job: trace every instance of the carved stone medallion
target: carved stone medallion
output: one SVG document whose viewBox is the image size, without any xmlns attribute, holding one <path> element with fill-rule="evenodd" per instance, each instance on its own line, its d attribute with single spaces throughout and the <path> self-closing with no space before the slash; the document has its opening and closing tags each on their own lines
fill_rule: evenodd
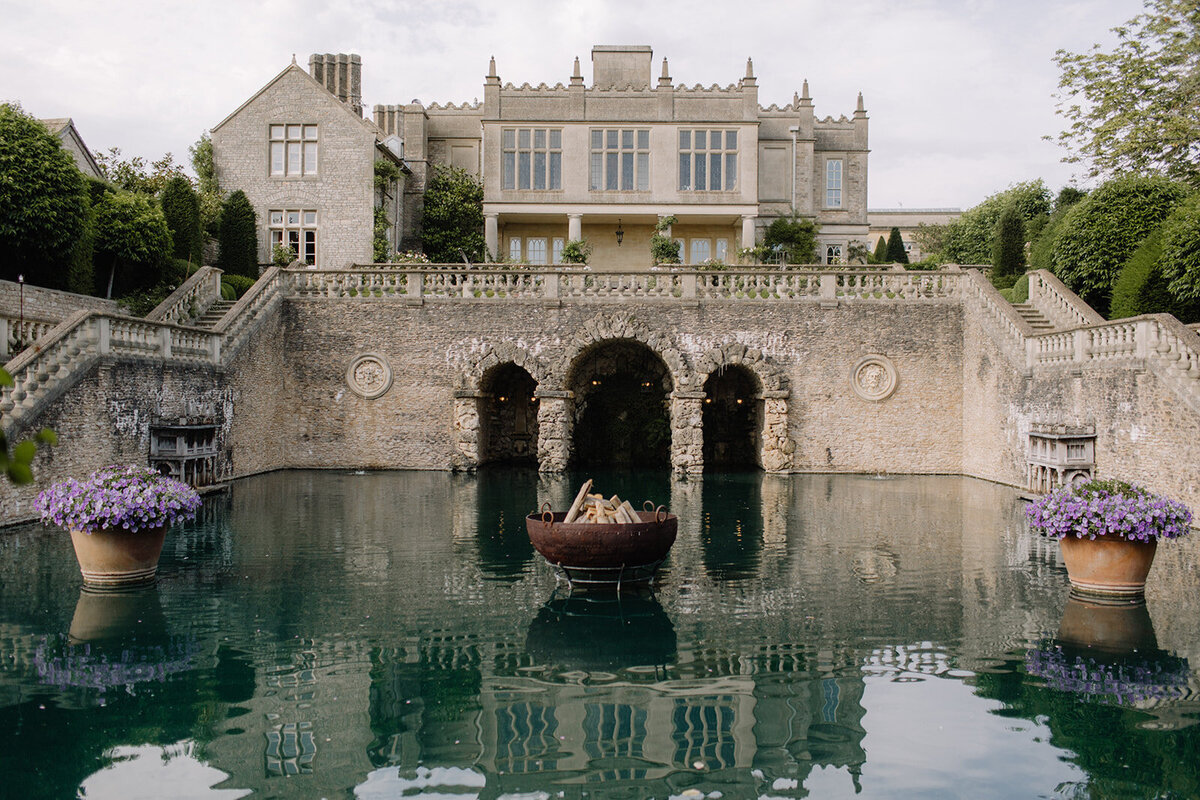
<svg viewBox="0 0 1200 800">
<path fill-rule="evenodd" d="M 376 353 L 364 353 L 355 358 L 348 367 L 346 377 L 350 390 L 367 399 L 372 399 L 385 394 L 392 385 L 393 375 L 389 362 L 384 355 Z"/>
<path fill-rule="evenodd" d="M 890 359 L 882 355 L 868 355 L 858 361 L 851 372 L 851 385 L 856 394 L 865 400 L 872 401 L 882 401 L 891 396 L 897 385 L 897 371 Z"/>
</svg>

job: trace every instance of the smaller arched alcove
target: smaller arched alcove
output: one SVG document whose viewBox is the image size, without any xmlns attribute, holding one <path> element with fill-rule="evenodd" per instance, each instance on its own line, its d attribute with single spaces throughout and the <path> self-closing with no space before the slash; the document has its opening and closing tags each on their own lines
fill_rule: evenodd
<svg viewBox="0 0 1200 800">
<path fill-rule="evenodd" d="M 495 365 L 484 374 L 480 383 L 479 412 L 480 421 L 479 440 L 480 463 L 537 464 L 538 401 L 535 395 L 537 384 L 529 372 L 511 362 Z"/>
<path fill-rule="evenodd" d="M 649 468 L 664 468 L 670 465 L 671 432 L 669 396 L 673 387 L 669 369 L 660 356 L 641 342 L 627 339 L 616 339 L 597 343 L 585 350 L 575 361 L 569 373 L 567 383 L 574 395 L 574 425 L 572 465 Z"/>
<path fill-rule="evenodd" d="M 752 371 L 742 365 L 729 365 L 715 371 L 706 380 L 704 386 L 705 395 L 702 415 L 703 437 L 703 457 L 706 470 L 734 471 L 760 468 L 761 434 L 763 411 L 759 381 Z"/>
</svg>

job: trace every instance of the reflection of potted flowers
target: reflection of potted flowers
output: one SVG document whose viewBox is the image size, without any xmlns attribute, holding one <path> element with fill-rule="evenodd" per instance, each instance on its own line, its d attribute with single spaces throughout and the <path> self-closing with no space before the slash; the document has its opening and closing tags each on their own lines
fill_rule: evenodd
<svg viewBox="0 0 1200 800">
<path fill-rule="evenodd" d="M 1034 532 L 1059 539 L 1064 561 L 1072 586 L 1079 592 L 1098 595 L 1125 596 L 1142 594 L 1158 541 L 1183 536 L 1190 532 L 1191 512 L 1182 504 L 1121 481 L 1092 481 L 1077 486 L 1064 486 L 1030 504 L 1026 512 Z"/>
<path fill-rule="evenodd" d="M 122 688 L 129 694 L 135 694 L 135 685 L 154 681 L 162 683 L 171 675 L 193 669 L 195 659 L 201 648 L 198 642 L 188 637 L 151 637 L 144 642 L 134 638 L 74 644 L 65 634 L 51 635 L 42 638 L 34 652 L 34 666 L 42 683 L 63 689 L 77 688 L 98 690 L 102 693 L 109 689 Z"/>
<path fill-rule="evenodd" d="M 146 467 L 113 465 L 94 473 L 83 482 L 67 478 L 39 494 L 35 503 L 43 521 L 69 529 L 85 585 L 96 588 L 113 588 L 149 583 L 154 579 L 167 528 L 176 522 L 192 518 L 200 506 L 200 498 L 194 488 Z"/>
<path fill-rule="evenodd" d="M 1026 654 L 1026 672 L 1044 680 L 1048 688 L 1074 693 L 1097 701 L 1127 706 L 1183 697 L 1188 690 L 1189 665 L 1187 659 L 1156 650 L 1113 656 L 1087 652 L 1049 638 Z"/>
</svg>

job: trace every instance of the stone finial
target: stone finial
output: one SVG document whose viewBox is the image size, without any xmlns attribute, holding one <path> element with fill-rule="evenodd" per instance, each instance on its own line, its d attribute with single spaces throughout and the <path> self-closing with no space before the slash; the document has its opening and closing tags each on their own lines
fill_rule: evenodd
<svg viewBox="0 0 1200 800">
<path fill-rule="evenodd" d="M 799 93 L 794 92 L 793 99 L 792 103 L 793 107 L 798 107 L 800 103 Z"/>
<path fill-rule="evenodd" d="M 811 100 L 809 89 L 809 85 L 807 79 L 804 79 L 802 87 L 801 99 L 806 100 Z"/>
<path fill-rule="evenodd" d="M 864 100 L 862 92 L 860 91 L 857 97 L 857 102 L 856 113 L 865 113 Z"/>
<path fill-rule="evenodd" d="M 496 64 L 494 56 L 491 56 L 489 63 L 489 72 L 487 76 L 489 78 L 494 78 L 498 77 L 496 70 Z"/>
<path fill-rule="evenodd" d="M 297 61 L 295 52 L 292 55 L 291 64 L 293 65 L 297 65 Z"/>
<path fill-rule="evenodd" d="M 661 78 L 669 78 L 668 60 L 665 56 L 662 60 L 662 65 Z"/>
<path fill-rule="evenodd" d="M 574 60 L 574 64 L 572 78 L 575 79 L 582 79 L 580 60 L 577 55 Z"/>
<path fill-rule="evenodd" d="M 752 58 L 747 59 L 746 71 L 745 78 L 754 78 L 754 75 Z"/>
</svg>

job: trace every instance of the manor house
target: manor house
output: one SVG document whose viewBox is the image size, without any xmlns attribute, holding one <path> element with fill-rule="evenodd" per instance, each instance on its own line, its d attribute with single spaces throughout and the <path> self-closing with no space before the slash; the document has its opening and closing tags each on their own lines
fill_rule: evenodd
<svg viewBox="0 0 1200 800">
<path fill-rule="evenodd" d="M 485 240 L 491 257 L 526 264 L 556 264 L 567 241 L 585 239 L 594 247 L 593 261 L 608 269 L 636 271 L 650 267 L 649 240 L 660 218 L 676 217 L 669 235 L 679 244 L 683 263 L 734 262 L 739 248 L 753 246 L 772 219 L 795 212 L 819 226 L 819 256 L 828 264 L 846 262 L 852 243 L 867 245 L 868 120 L 861 93 L 852 116 L 817 118 L 807 82 L 787 105 L 761 106 L 752 61 L 736 83 L 724 87 L 675 84 L 666 57 L 656 78 L 650 46 L 594 46 L 591 83 L 586 85 L 578 58 L 566 85 L 502 83 L 493 57 L 484 82 L 482 103 L 375 105 L 373 123 L 362 117 L 360 56 L 343 54 L 311 55 L 308 74 L 294 62 L 211 131 L 221 189 L 246 191 L 260 218 L 260 260 L 268 262 L 273 243 L 291 244 L 310 265 L 335 268 L 371 261 L 376 208 L 386 215 L 391 247 L 403 250 L 419 242 L 424 185 L 433 165 L 461 167 L 484 182 Z M 400 177 L 376 182 L 375 161 L 394 161 Z"/>
</svg>

